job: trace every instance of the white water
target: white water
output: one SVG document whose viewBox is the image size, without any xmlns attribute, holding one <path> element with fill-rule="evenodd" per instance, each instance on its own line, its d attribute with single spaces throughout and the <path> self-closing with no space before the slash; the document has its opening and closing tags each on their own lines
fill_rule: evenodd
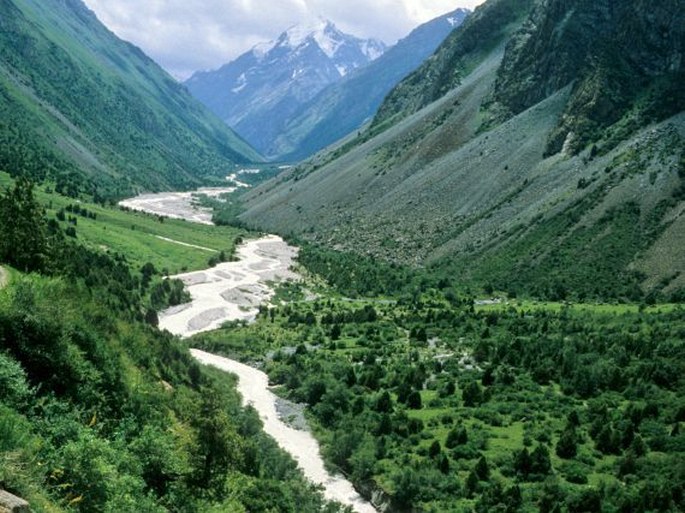
<svg viewBox="0 0 685 513">
<path fill-rule="evenodd" d="M 258 411 L 264 425 L 265 432 L 275 439 L 279 446 L 292 455 L 308 479 L 313 482 L 324 486 L 324 496 L 328 499 L 352 506 L 354 510 L 360 513 L 376 513 L 376 509 L 359 495 L 350 482 L 340 476 L 333 476 L 324 467 L 323 461 L 320 455 L 318 443 L 309 432 L 297 430 L 288 426 L 280 419 L 276 407 L 277 397 L 268 389 L 268 376 L 259 370 L 236 361 L 211 354 L 192 348 L 191 353 L 200 362 L 238 375 L 238 389 L 245 404 L 250 404 Z"/>
<path fill-rule="evenodd" d="M 160 327 L 182 337 L 187 337 L 200 332 L 218 328 L 223 322 L 240 319 L 253 320 L 259 305 L 269 300 L 273 294 L 272 282 L 299 278 L 290 270 L 297 250 L 275 235 L 262 238 L 248 241 L 238 248 L 236 262 L 227 262 L 210 269 L 176 276 L 185 282 L 192 298 L 191 303 L 167 310 L 160 315 Z M 238 389 L 245 405 L 251 404 L 262 418 L 265 432 L 275 439 L 279 446 L 292 455 L 307 478 L 314 483 L 322 485 L 325 498 L 351 506 L 357 513 L 376 513 L 376 509 L 356 492 L 351 483 L 341 476 L 333 476 L 325 469 L 317 441 L 309 432 L 291 428 L 280 419 L 276 407 L 277 398 L 269 389 L 267 375 L 257 369 L 227 358 L 192 349 L 191 354 L 201 363 L 238 375 Z M 163 205 L 164 216 L 184 218 L 196 222 L 207 222 L 208 215 L 191 206 L 191 195 L 184 193 L 168 193 L 157 195 L 146 195 L 122 203 L 155 214 L 161 214 L 159 206 Z"/>
</svg>

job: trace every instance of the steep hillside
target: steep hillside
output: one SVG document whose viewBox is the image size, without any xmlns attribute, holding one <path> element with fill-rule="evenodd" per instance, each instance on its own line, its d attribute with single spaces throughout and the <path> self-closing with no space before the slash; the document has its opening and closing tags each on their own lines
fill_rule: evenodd
<svg viewBox="0 0 685 513">
<path fill-rule="evenodd" d="M 102 25 L 80 0 L 8 0 L 0 3 L 0 168 L 14 174 L 25 172 L 36 178 L 55 180 L 57 189 L 73 195 L 83 191 L 100 196 L 122 196 L 138 189 L 191 187 L 209 178 L 225 177 L 235 165 L 261 159 L 256 152 L 195 100 L 176 82 L 137 48 L 118 39 Z"/>
<path fill-rule="evenodd" d="M 464 77 L 483 56 L 508 38 L 534 4 L 534 0 L 490 0 L 476 9 L 460 29 L 453 32 L 435 54 L 398 85 L 387 97 L 380 108 L 372 124 L 377 127 L 389 124 L 418 110 L 441 97 L 459 84 Z"/>
<path fill-rule="evenodd" d="M 579 152 L 588 144 L 604 138 L 606 146 L 611 147 L 636 130 L 652 122 L 660 121 L 685 109 L 685 73 L 682 62 L 685 51 L 685 17 L 680 0 L 668 0 L 656 3 L 639 0 L 624 2 L 585 0 L 570 2 L 563 0 L 550 0 L 538 5 L 523 27 L 508 43 L 508 57 L 498 76 L 491 113 L 496 120 L 505 119 L 530 107 L 571 82 L 574 86 L 563 116 L 549 140 L 548 155 L 560 151 L 565 142 L 569 151 Z M 603 130 L 623 120 L 607 137 Z"/>
<path fill-rule="evenodd" d="M 196 73 L 185 83 L 191 93 L 264 154 L 273 155 L 273 142 L 279 136 L 287 122 L 300 107 L 329 85 L 377 58 L 386 50 L 382 42 L 371 39 L 364 40 L 342 32 L 332 22 L 318 18 L 314 22 L 292 27 L 270 43 L 261 44 L 217 70 Z"/>
<path fill-rule="evenodd" d="M 455 27 L 459 26 L 470 13 L 465 9 L 458 9 L 419 26 L 376 60 L 327 87 L 303 106 L 285 122 L 283 130 L 269 148 L 265 150 L 265 154 L 288 161 L 298 161 L 311 155 L 358 129 L 373 116 L 389 91 L 433 53 Z"/>
<path fill-rule="evenodd" d="M 526 89 L 537 94 L 526 107 L 501 115 L 503 99 L 517 97 L 516 87 L 503 85 L 526 53 L 520 50 L 521 41 L 546 40 L 539 32 L 564 34 L 564 28 L 578 26 L 592 12 L 580 9 L 584 2 L 564 2 L 563 16 L 555 16 L 557 1 L 538 1 L 529 17 L 520 17 L 519 29 L 509 23 L 519 17 L 522 3 L 492 0 L 481 7 L 424 66 L 425 80 L 418 72 L 400 85 L 390 96 L 379 119 L 386 129 L 371 139 L 364 133 L 354 143 L 308 162 L 251 193 L 244 218 L 250 224 L 299 235 L 339 248 L 370 254 L 394 261 L 435 265 L 473 285 L 555 298 L 580 297 L 637 299 L 645 296 L 679 297 L 685 285 L 685 261 L 682 256 L 685 165 L 685 116 L 678 107 L 683 91 L 664 86 L 682 71 L 682 62 L 665 69 L 659 65 L 663 47 L 683 44 L 677 19 L 665 32 L 657 11 L 640 10 L 640 1 L 628 2 L 636 15 L 633 53 L 646 62 L 654 54 L 655 72 L 644 76 L 643 90 L 650 91 L 634 105 L 652 105 L 658 116 L 642 118 L 632 125 L 619 113 L 602 121 L 608 129 L 593 136 L 597 145 L 574 148 L 567 144 L 564 152 L 550 152 L 550 143 L 573 114 L 582 119 L 585 111 L 577 105 L 583 75 L 554 68 L 547 75 L 533 72 L 515 83 L 522 91 L 532 76 L 550 86 Z M 446 56 L 457 56 L 475 22 L 511 37 L 474 43 L 463 66 Z M 553 55 L 570 54 L 579 37 L 561 37 Z M 662 43 L 654 48 L 643 32 L 661 31 Z M 454 77 L 458 87 L 433 77 Z M 545 51 L 534 63 L 554 60 Z M 555 27 L 536 22 L 542 16 Z M 618 16 L 607 28 L 623 23 Z M 440 99 L 419 109 L 436 96 Z"/>
</svg>

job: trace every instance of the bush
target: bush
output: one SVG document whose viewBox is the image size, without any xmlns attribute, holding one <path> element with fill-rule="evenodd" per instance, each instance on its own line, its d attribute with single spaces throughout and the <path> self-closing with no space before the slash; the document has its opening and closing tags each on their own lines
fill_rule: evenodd
<svg viewBox="0 0 685 513">
<path fill-rule="evenodd" d="M 18 362 L 9 356 L 0 352 L 0 401 L 10 406 L 20 408 L 25 405 L 31 394 L 27 381 L 25 372 Z"/>
</svg>

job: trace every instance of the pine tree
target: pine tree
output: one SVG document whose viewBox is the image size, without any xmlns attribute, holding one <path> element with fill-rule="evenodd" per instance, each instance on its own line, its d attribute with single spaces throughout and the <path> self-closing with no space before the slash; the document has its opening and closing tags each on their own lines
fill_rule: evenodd
<svg viewBox="0 0 685 513">
<path fill-rule="evenodd" d="M 483 481 L 487 481 L 489 478 L 490 472 L 485 455 L 481 456 L 476 465 L 474 471 L 479 480 Z"/>
<path fill-rule="evenodd" d="M 8 263 L 25 272 L 42 270 L 45 265 L 47 248 L 46 225 L 44 210 L 36 200 L 33 193 L 33 184 L 25 178 L 19 178 L 12 189 L 6 191 L 4 195 L 0 196 L 0 261 Z"/>
<path fill-rule="evenodd" d="M 560 458 L 569 459 L 575 457 L 577 453 L 577 436 L 574 429 L 570 428 L 566 428 L 562 433 L 556 445 L 556 453 Z"/>
</svg>

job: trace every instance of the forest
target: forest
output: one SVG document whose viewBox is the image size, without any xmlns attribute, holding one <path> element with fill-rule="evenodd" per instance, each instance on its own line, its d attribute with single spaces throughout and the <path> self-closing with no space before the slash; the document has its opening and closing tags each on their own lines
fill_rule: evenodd
<svg viewBox="0 0 685 513">
<path fill-rule="evenodd" d="M 273 308 L 264 308 L 255 325 L 236 323 L 214 333 L 196 336 L 191 345 L 263 366 L 280 395 L 296 403 L 306 404 L 307 419 L 322 443 L 327 464 L 343 472 L 367 495 L 380 491 L 391 511 L 475 512 L 676 512 L 685 508 L 685 438 L 684 434 L 685 311 L 681 305 L 665 304 L 653 306 L 612 303 L 551 303 L 527 299 L 475 300 L 447 278 L 305 246 L 299 263 L 316 278 L 283 288 L 282 297 L 290 299 Z"/>
</svg>

